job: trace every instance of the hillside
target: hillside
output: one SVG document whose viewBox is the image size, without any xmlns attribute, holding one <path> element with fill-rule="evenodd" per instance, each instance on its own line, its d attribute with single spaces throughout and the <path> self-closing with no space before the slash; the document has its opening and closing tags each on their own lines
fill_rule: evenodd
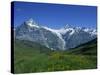
<svg viewBox="0 0 100 75">
<path fill-rule="evenodd" d="M 69 51 L 70 53 L 77 54 L 90 55 L 97 55 L 97 39 L 93 39 L 93 40 L 88 42 L 84 44 L 82 44 L 78 46 L 77 47 L 70 50 Z"/>
<path fill-rule="evenodd" d="M 92 51 L 94 50 L 89 50 L 92 49 L 92 47 L 90 48 L 87 47 L 91 47 L 90 46 L 88 43 L 87 45 L 89 46 L 84 45 L 78 47 L 74 49 L 69 52 L 69 51 L 58 50 L 54 51 L 47 48 L 39 44 L 28 41 L 15 40 L 14 47 L 14 73 L 24 73 L 37 72 L 41 72 L 56 71 L 72 70 L 88 69 L 95 69 L 97 66 L 97 60 L 96 53 L 91 55 L 86 54 L 84 53 L 89 52 L 91 53 L 91 51 L 94 52 Z M 83 54 L 79 54 L 81 53 L 83 53 L 79 50 L 84 49 L 86 48 L 84 47 L 89 48 L 88 49 L 88 51 L 84 51 Z M 93 47 L 95 51 L 96 49 L 96 45 L 95 47 L 93 43 L 92 45 L 91 43 L 91 46 L 93 45 Z M 83 47 L 83 48 L 80 47 L 84 46 Z"/>
</svg>

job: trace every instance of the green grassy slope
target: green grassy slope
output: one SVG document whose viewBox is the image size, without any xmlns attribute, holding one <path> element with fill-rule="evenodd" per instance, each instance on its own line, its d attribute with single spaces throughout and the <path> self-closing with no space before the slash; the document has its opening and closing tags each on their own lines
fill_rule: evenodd
<svg viewBox="0 0 100 75">
<path fill-rule="evenodd" d="M 70 51 L 52 51 L 49 49 L 36 43 L 34 43 L 27 41 L 22 41 L 16 40 L 14 46 L 14 73 L 24 73 L 37 72 L 41 72 L 56 71 L 71 70 L 89 69 L 93 69 L 96 68 L 97 64 L 96 54 L 91 55 L 85 54 L 87 55 L 81 54 L 76 53 L 78 52 L 79 47 L 77 48 L 75 48 L 75 52 L 73 52 L 73 50 L 69 52 Z M 93 48 L 96 50 L 96 47 Z"/>
<path fill-rule="evenodd" d="M 77 47 L 70 50 L 68 51 L 74 54 L 78 54 L 89 55 L 97 55 L 97 39 L 93 39 L 93 40 L 88 42 L 84 44 L 82 44 L 78 46 Z"/>
</svg>

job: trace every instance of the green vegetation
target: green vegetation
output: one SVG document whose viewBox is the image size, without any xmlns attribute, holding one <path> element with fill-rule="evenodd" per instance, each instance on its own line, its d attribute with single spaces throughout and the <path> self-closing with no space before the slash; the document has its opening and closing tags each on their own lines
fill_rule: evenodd
<svg viewBox="0 0 100 75">
<path fill-rule="evenodd" d="M 97 44 L 96 42 L 85 44 L 70 50 L 66 51 L 53 51 L 47 48 L 36 43 L 31 42 L 27 41 L 25 41 L 15 40 L 14 47 L 14 73 L 25 73 L 36 72 L 40 72 L 57 71 L 72 70 L 89 69 L 95 69 L 97 66 L 97 49 L 96 44 Z"/>
</svg>

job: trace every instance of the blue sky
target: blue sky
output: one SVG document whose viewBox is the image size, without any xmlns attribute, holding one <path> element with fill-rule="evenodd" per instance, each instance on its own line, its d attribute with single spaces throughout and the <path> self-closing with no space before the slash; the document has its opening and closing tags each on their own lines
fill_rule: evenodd
<svg viewBox="0 0 100 75">
<path fill-rule="evenodd" d="M 95 6 L 84 6 L 74 5 L 70 5 L 54 4 L 39 3 L 23 2 L 14 2 L 14 25 L 16 26 L 20 25 L 25 21 L 31 18 L 32 18 L 38 23 L 41 25 L 47 26 L 51 28 L 54 28 L 55 29 L 64 27 L 67 23 L 68 24 L 72 26 L 78 26 L 85 27 L 96 28 L 97 22 L 97 7 Z"/>
</svg>

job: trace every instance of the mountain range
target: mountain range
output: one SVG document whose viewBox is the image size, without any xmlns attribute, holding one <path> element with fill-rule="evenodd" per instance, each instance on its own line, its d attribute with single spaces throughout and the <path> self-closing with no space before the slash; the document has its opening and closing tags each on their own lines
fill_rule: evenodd
<svg viewBox="0 0 100 75">
<path fill-rule="evenodd" d="M 52 29 L 48 27 L 40 25 L 33 20 L 34 19 L 30 19 L 24 22 L 20 25 L 15 28 L 14 31 L 14 35 L 15 39 L 21 40 L 25 40 L 33 42 L 39 43 L 39 44 L 51 49 L 52 50 L 67 50 L 71 48 L 74 48 L 82 44 L 84 44 L 96 38 L 97 38 L 97 31 L 98 30 L 84 27 L 74 27 L 67 25 L 65 27 L 58 29 Z"/>
</svg>

